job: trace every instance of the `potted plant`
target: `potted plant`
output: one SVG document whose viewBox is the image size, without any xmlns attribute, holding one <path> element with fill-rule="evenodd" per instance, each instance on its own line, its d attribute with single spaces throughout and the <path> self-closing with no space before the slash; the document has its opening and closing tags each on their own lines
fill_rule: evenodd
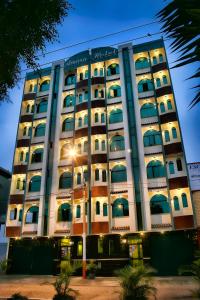
<svg viewBox="0 0 200 300">
<path fill-rule="evenodd" d="M 88 265 L 87 263 L 87 275 L 89 279 L 95 279 L 96 275 L 96 270 L 97 272 L 98 267 L 95 262 L 94 260 L 90 260 L 89 263 Z"/>
</svg>

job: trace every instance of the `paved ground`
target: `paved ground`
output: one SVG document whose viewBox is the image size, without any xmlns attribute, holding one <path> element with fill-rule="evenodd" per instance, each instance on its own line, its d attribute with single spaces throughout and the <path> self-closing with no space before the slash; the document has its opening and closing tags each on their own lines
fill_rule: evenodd
<svg viewBox="0 0 200 300">
<path fill-rule="evenodd" d="M 11 296 L 14 293 L 18 292 L 31 298 L 52 299 L 52 296 L 55 294 L 53 285 L 51 284 L 55 281 L 55 277 L 51 276 L 21 276 L 23 275 L 15 276 L 11 275 L 7 276 L 0 275 L 0 299 Z M 97 278 L 94 280 L 83 280 L 79 277 L 73 277 L 71 283 L 71 288 L 72 288 L 79 292 L 79 297 L 78 295 L 77 300 L 120 300 L 120 287 L 118 279 L 113 277 L 105 278 Z M 156 277 L 155 280 L 155 286 L 158 290 L 157 295 L 157 300 L 187 300 L 191 299 L 195 300 L 191 296 L 191 291 L 196 287 L 194 283 L 190 277 Z"/>
</svg>

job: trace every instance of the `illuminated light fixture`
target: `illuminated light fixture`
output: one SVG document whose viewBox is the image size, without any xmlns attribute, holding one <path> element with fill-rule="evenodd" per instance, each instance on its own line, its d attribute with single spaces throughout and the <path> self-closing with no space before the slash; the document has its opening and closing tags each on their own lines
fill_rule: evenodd
<svg viewBox="0 0 200 300">
<path fill-rule="evenodd" d="M 146 232 L 142 231 L 138 233 L 142 236 L 146 235 L 145 234 L 145 233 Z"/>
<path fill-rule="evenodd" d="M 163 234 L 166 232 L 162 230 L 160 233 Z"/>
</svg>

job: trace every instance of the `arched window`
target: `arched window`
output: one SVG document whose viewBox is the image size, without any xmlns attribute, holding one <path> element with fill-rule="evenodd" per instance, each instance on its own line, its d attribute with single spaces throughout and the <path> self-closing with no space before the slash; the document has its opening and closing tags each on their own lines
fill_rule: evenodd
<svg viewBox="0 0 200 300">
<path fill-rule="evenodd" d="M 26 190 L 25 189 L 26 182 L 25 179 L 23 179 L 22 184 L 22 190 Z"/>
<path fill-rule="evenodd" d="M 87 69 L 86 71 L 85 69 L 85 79 L 88 79 L 88 74 L 89 74 Z"/>
<path fill-rule="evenodd" d="M 31 137 L 32 133 L 32 127 L 29 127 L 28 130 L 28 136 Z"/>
<path fill-rule="evenodd" d="M 172 135 L 173 139 L 177 139 L 177 131 L 175 127 L 173 127 L 172 130 Z"/>
<path fill-rule="evenodd" d="M 88 151 L 88 141 L 84 141 L 83 151 L 86 152 Z"/>
<path fill-rule="evenodd" d="M 153 64 L 157 64 L 158 62 L 157 61 L 157 57 L 155 55 L 153 58 Z"/>
<path fill-rule="evenodd" d="M 70 204 L 66 203 L 64 203 L 60 205 L 58 209 L 57 221 L 60 222 L 70 222 L 72 219 L 71 207 Z"/>
<path fill-rule="evenodd" d="M 157 116 L 157 109 L 155 104 L 150 102 L 151 103 L 147 103 L 143 104 L 140 111 L 141 117 L 142 118 L 152 117 Z"/>
<path fill-rule="evenodd" d="M 102 170 L 102 182 L 106 182 L 107 180 L 107 174 L 106 170 Z"/>
<path fill-rule="evenodd" d="M 68 74 L 70 75 L 66 76 L 65 81 L 65 85 L 70 85 L 75 84 L 75 75 L 73 74 Z"/>
<path fill-rule="evenodd" d="M 82 71 L 79 75 L 79 78 L 81 82 L 83 79 L 83 74 Z"/>
<path fill-rule="evenodd" d="M 24 161 L 24 152 L 22 150 L 19 155 L 19 159 L 21 163 L 22 162 Z"/>
<path fill-rule="evenodd" d="M 25 223 L 28 224 L 36 224 L 38 223 L 38 219 L 39 207 L 37 206 L 33 206 L 29 208 L 26 214 L 26 218 Z"/>
<path fill-rule="evenodd" d="M 154 146 L 156 145 L 160 145 L 162 144 L 161 133 L 159 131 L 153 130 L 149 130 L 145 132 L 143 137 L 144 147 Z"/>
<path fill-rule="evenodd" d="M 16 220 L 17 216 L 17 208 L 16 207 L 10 210 L 10 220 Z"/>
<path fill-rule="evenodd" d="M 65 108 L 69 107 L 74 106 L 74 95 L 72 94 L 68 95 L 64 98 L 63 104 L 63 108 Z"/>
<path fill-rule="evenodd" d="M 25 162 L 28 163 L 29 161 L 29 152 L 26 152 L 25 157 Z"/>
<path fill-rule="evenodd" d="M 103 113 L 101 113 L 101 123 L 105 123 L 105 114 Z"/>
<path fill-rule="evenodd" d="M 98 200 L 96 203 L 96 215 L 100 215 L 100 202 Z"/>
<path fill-rule="evenodd" d="M 108 65 L 107 72 L 107 76 L 110 76 L 119 74 L 119 64 L 114 63 L 112 64 L 109 66 Z"/>
<path fill-rule="evenodd" d="M 26 113 L 29 113 L 30 111 L 30 104 L 28 104 L 26 108 Z"/>
<path fill-rule="evenodd" d="M 112 110 L 111 111 L 109 115 L 109 123 L 111 124 L 121 122 L 123 121 L 123 113 L 121 109 L 117 108 Z"/>
<path fill-rule="evenodd" d="M 95 181 L 99 181 L 99 169 L 95 169 Z"/>
<path fill-rule="evenodd" d="M 135 66 L 136 70 L 147 68 L 149 68 L 149 62 L 147 58 L 146 57 L 142 57 L 138 59 L 137 59 L 135 63 Z"/>
<path fill-rule="evenodd" d="M 31 113 L 34 113 L 34 105 L 32 105 L 31 108 Z"/>
<path fill-rule="evenodd" d="M 178 171 L 182 171 L 183 170 L 182 166 L 182 162 L 180 158 L 179 158 L 176 160 L 177 168 Z"/>
<path fill-rule="evenodd" d="M 171 174 L 175 174 L 174 164 L 171 160 L 169 163 L 169 173 Z"/>
<path fill-rule="evenodd" d="M 125 150 L 125 148 L 124 137 L 119 135 L 116 135 L 112 137 L 110 145 L 110 151 L 112 152 L 117 151 L 121 151 Z"/>
<path fill-rule="evenodd" d="M 65 143 L 61 149 L 60 154 L 61 161 L 63 159 L 67 159 L 69 156 L 69 151 L 71 147 L 71 144 L 70 143 L 66 143 L 66 145 Z"/>
<path fill-rule="evenodd" d="M 84 94 L 84 100 L 86 100 L 87 102 L 88 98 L 88 91 L 85 91 Z"/>
<path fill-rule="evenodd" d="M 99 114 L 97 113 L 95 113 L 95 123 L 98 123 L 99 121 Z"/>
<path fill-rule="evenodd" d="M 179 200 L 177 196 L 174 196 L 173 201 L 174 206 L 174 210 L 176 211 L 180 210 Z"/>
<path fill-rule="evenodd" d="M 33 90 L 33 85 L 31 83 L 29 87 L 29 92 L 32 92 Z"/>
<path fill-rule="evenodd" d="M 40 137 L 45 136 L 45 127 L 46 127 L 45 123 L 40 123 L 42 124 L 37 125 L 35 129 L 35 137 Z"/>
<path fill-rule="evenodd" d="M 42 82 L 40 86 L 40 92 L 43 92 L 49 90 L 50 80 L 46 80 Z"/>
<path fill-rule="evenodd" d="M 108 216 L 108 210 L 107 203 L 104 203 L 103 206 L 103 216 Z"/>
<path fill-rule="evenodd" d="M 81 173 L 77 173 L 77 185 L 80 185 L 82 180 L 81 179 Z"/>
<path fill-rule="evenodd" d="M 101 77 L 104 76 L 104 69 L 102 68 L 100 68 L 100 75 Z"/>
<path fill-rule="evenodd" d="M 20 178 L 18 178 L 16 184 L 16 189 L 19 190 L 21 185 L 21 181 Z"/>
<path fill-rule="evenodd" d="M 72 187 L 72 173 L 70 172 L 65 172 L 62 174 L 61 175 L 59 179 L 59 189 L 68 189 Z"/>
<path fill-rule="evenodd" d="M 98 75 L 98 68 L 95 68 L 94 71 L 94 76 L 97 77 Z"/>
<path fill-rule="evenodd" d="M 170 137 L 169 132 L 170 131 L 166 130 L 164 131 L 165 141 L 165 142 L 169 142 L 170 141 Z"/>
<path fill-rule="evenodd" d="M 20 209 L 19 212 L 19 216 L 18 221 L 21 222 L 22 221 L 23 209 Z"/>
<path fill-rule="evenodd" d="M 88 170 L 86 168 L 83 173 L 85 183 L 86 182 L 88 181 Z"/>
<path fill-rule="evenodd" d="M 152 80 L 148 79 L 142 79 L 144 80 L 140 80 L 138 84 L 138 93 L 141 93 L 149 91 L 153 91 L 154 88 Z"/>
<path fill-rule="evenodd" d="M 116 166 L 112 168 L 111 173 L 111 181 L 112 183 L 123 182 L 127 181 L 127 176 L 126 167 L 123 165 L 116 165 Z"/>
<path fill-rule="evenodd" d="M 160 87 L 161 87 L 161 82 L 160 78 L 156 78 L 156 84 L 157 88 Z"/>
<path fill-rule="evenodd" d="M 99 150 L 99 140 L 97 139 L 95 139 L 95 151 Z"/>
<path fill-rule="evenodd" d="M 37 149 L 32 153 L 31 162 L 32 163 L 38 163 L 42 162 L 43 158 L 43 148 L 39 148 Z"/>
<path fill-rule="evenodd" d="M 167 106 L 168 110 L 172 110 L 173 109 L 171 100 L 169 98 L 167 101 Z"/>
<path fill-rule="evenodd" d="M 181 195 L 183 208 L 184 208 L 188 207 L 188 203 L 187 196 L 185 193 L 181 193 L 183 194 Z"/>
<path fill-rule="evenodd" d="M 77 153 L 80 154 L 81 154 L 81 151 L 82 147 L 80 142 L 77 146 Z"/>
<path fill-rule="evenodd" d="M 101 95 L 98 97 L 103 98 L 104 98 L 104 90 L 103 89 L 99 91 L 99 95 Z"/>
<path fill-rule="evenodd" d="M 29 184 L 29 192 L 36 192 L 40 191 L 41 183 L 41 176 L 37 175 L 35 176 L 33 176 L 30 181 Z"/>
<path fill-rule="evenodd" d="M 160 109 L 161 113 L 164 113 L 165 111 L 165 105 L 162 101 L 160 104 Z"/>
<path fill-rule="evenodd" d="M 165 169 L 162 163 L 158 160 L 152 160 L 154 161 L 150 161 L 147 166 L 147 177 L 148 179 L 155 178 L 164 177 L 165 175 Z"/>
<path fill-rule="evenodd" d="M 163 75 L 162 79 L 163 83 L 164 84 L 168 84 L 168 80 L 166 75 Z"/>
<path fill-rule="evenodd" d="M 66 118 L 63 122 L 62 129 L 63 132 L 68 131 L 72 131 L 74 127 L 74 119 L 72 117 L 68 117 L 70 118 Z"/>
<path fill-rule="evenodd" d="M 124 198 L 118 198 L 113 202 L 112 209 L 112 214 L 113 218 L 127 216 L 129 216 L 129 207 L 128 200 Z"/>
<path fill-rule="evenodd" d="M 27 132 L 27 129 L 26 125 L 23 129 L 23 136 L 26 136 Z"/>
<path fill-rule="evenodd" d="M 122 97 L 121 96 L 121 87 L 118 85 L 112 85 L 108 90 L 108 98 Z"/>
<path fill-rule="evenodd" d="M 106 150 L 106 145 L 105 140 L 102 140 L 101 145 L 101 150 L 104 151 Z"/>
<path fill-rule="evenodd" d="M 98 98 L 99 94 L 99 93 L 98 89 L 95 89 L 94 94 L 94 98 Z"/>
<path fill-rule="evenodd" d="M 163 61 L 163 56 L 160 52 L 159 57 L 159 62 L 162 63 Z"/>
<path fill-rule="evenodd" d="M 167 200 L 167 197 L 161 194 L 157 194 L 152 197 L 150 201 L 150 207 L 151 213 L 152 215 L 156 214 L 160 214 L 169 213 L 170 211 L 169 204 Z"/>
<path fill-rule="evenodd" d="M 80 218 L 81 216 L 81 206 L 79 205 L 77 205 L 76 210 L 76 218 Z"/>
<path fill-rule="evenodd" d="M 82 117 L 79 117 L 78 120 L 78 127 L 82 127 Z"/>
<path fill-rule="evenodd" d="M 82 93 L 78 95 L 79 104 L 80 103 L 82 103 L 83 99 L 83 97 Z"/>
<path fill-rule="evenodd" d="M 41 101 L 40 102 L 37 106 L 37 113 L 43 113 L 47 112 L 48 101 L 45 99 Z"/>
</svg>

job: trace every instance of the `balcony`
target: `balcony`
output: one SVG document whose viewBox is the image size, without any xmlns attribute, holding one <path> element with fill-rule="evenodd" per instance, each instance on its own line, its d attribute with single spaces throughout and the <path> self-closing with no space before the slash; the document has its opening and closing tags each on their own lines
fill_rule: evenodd
<svg viewBox="0 0 200 300">
<path fill-rule="evenodd" d="M 130 231 L 130 220 L 129 216 L 121 216 L 123 217 L 112 218 L 111 227 L 112 232 L 114 233 L 121 232 L 125 232 Z"/>
<path fill-rule="evenodd" d="M 154 145 L 156 146 L 144 147 L 144 152 L 146 155 L 151 154 L 162 153 L 162 145 Z"/>
<path fill-rule="evenodd" d="M 108 130 L 116 130 L 124 128 L 124 123 L 122 122 L 116 122 L 118 123 L 108 124 Z"/>
<path fill-rule="evenodd" d="M 72 130 L 68 131 L 61 131 L 60 134 L 60 139 L 63 139 L 72 138 L 74 134 L 74 131 Z"/>
<path fill-rule="evenodd" d="M 159 177 L 161 178 L 156 178 L 148 179 L 148 188 L 157 188 L 166 187 L 167 185 L 166 177 Z"/>
<path fill-rule="evenodd" d="M 152 229 L 160 231 L 162 228 L 162 230 L 166 229 L 167 230 L 172 229 L 172 222 L 170 213 L 166 213 L 164 214 L 159 214 L 151 215 L 151 223 Z"/>
<path fill-rule="evenodd" d="M 153 116 L 155 117 L 141 118 L 141 123 L 142 125 L 151 124 L 158 123 L 158 116 Z"/>
<path fill-rule="evenodd" d="M 149 98 L 154 96 L 154 91 L 153 90 L 151 91 L 142 92 L 138 93 L 138 97 L 139 99 L 142 98 Z"/>
<path fill-rule="evenodd" d="M 65 235 L 70 233 L 71 232 L 72 224 L 71 222 L 56 222 L 55 225 L 55 234 L 63 234 Z"/>
<path fill-rule="evenodd" d="M 107 104 L 111 104 L 109 105 L 114 104 L 121 103 L 122 101 L 122 97 L 116 97 L 112 98 L 108 98 L 107 100 Z"/>
<path fill-rule="evenodd" d="M 113 151 L 111 152 L 110 150 L 109 155 L 109 159 L 112 160 L 121 158 L 125 158 L 126 156 L 125 150 L 121 150 L 123 151 Z"/>
</svg>

